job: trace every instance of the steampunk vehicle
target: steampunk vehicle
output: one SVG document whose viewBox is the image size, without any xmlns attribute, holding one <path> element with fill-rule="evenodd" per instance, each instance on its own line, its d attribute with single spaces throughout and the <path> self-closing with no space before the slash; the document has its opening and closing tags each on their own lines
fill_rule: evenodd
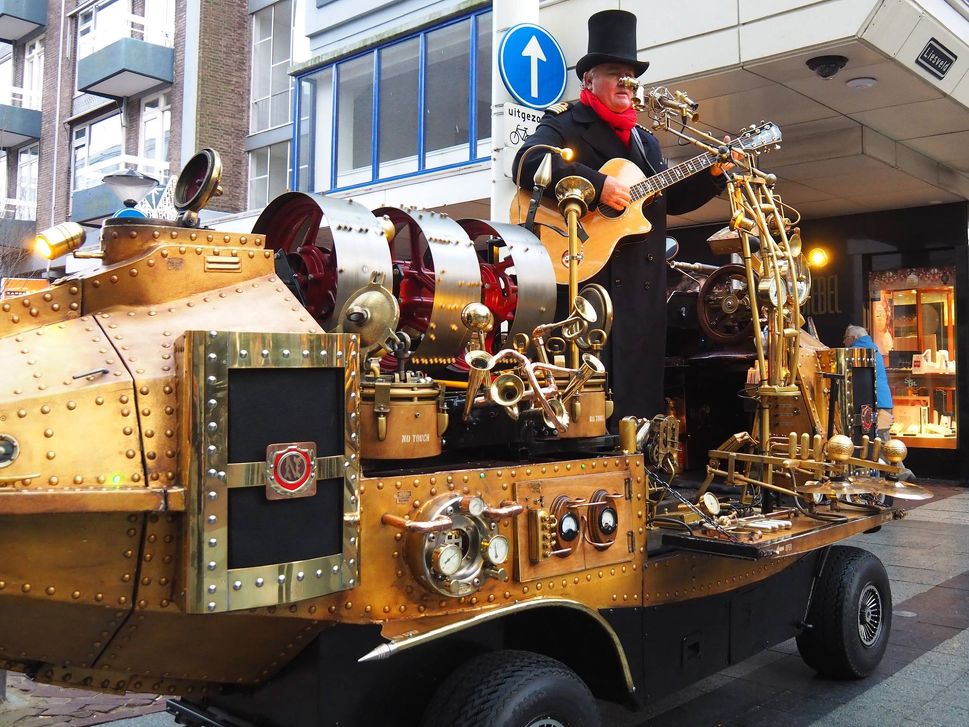
<svg viewBox="0 0 969 727">
<path fill-rule="evenodd" d="M 103 691 L 173 694 L 172 708 L 186 724 L 266 725 L 378 724 L 598 725 L 595 697 L 638 705 L 795 635 L 806 662 L 821 673 L 848 678 L 870 674 L 886 649 L 892 598 L 884 569 L 873 555 L 835 543 L 901 516 L 883 496 L 927 498 L 926 490 L 898 480 L 905 446 L 845 437 L 827 382 L 852 374 L 844 352 L 802 346 L 800 307 L 806 294 L 790 219 L 752 153 L 739 162 L 728 183 L 737 248 L 745 260 L 758 375 L 749 392 L 759 401 L 754 426 L 711 451 L 707 483 L 690 499 L 671 487 L 678 429 L 675 418 L 624 419 L 611 434 L 609 381 L 600 357 L 614 312 L 603 289 L 575 287 L 578 255 L 554 262 L 537 237 L 516 225 L 448 217 L 407 207 L 370 210 L 350 201 L 290 192 L 270 203 L 249 234 L 222 232 L 199 225 L 198 213 L 219 188 L 219 156 L 207 149 L 191 159 L 176 183 L 177 221 L 114 217 L 100 229 L 99 267 L 0 304 L 0 665 L 44 682 Z M 579 179 L 560 193 L 574 254 L 586 193 Z M 52 255 L 78 248 L 84 235 L 69 223 L 42 236 Z M 569 310 L 555 321 L 556 269 L 571 264 Z M 715 153 L 720 142 L 697 136 Z"/>
</svg>

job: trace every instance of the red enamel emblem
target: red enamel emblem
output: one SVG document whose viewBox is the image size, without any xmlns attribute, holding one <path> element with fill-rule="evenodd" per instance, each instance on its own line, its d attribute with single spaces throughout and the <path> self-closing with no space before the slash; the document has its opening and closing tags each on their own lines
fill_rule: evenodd
<svg viewBox="0 0 969 727">
<path fill-rule="evenodd" d="M 267 449 L 266 472 L 266 493 L 268 499 L 278 499 L 313 495 L 316 491 L 317 472 L 315 443 L 307 442 L 270 445 Z"/>
</svg>

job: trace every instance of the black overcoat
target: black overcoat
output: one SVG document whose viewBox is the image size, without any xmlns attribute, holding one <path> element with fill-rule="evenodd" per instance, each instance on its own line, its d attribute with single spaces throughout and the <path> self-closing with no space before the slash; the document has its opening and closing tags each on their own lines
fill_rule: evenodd
<svg viewBox="0 0 969 727">
<path fill-rule="evenodd" d="M 615 250 L 608 265 L 590 281 L 602 284 L 611 294 L 615 311 L 612 333 L 603 357 L 609 372 L 615 403 L 612 427 L 623 416 L 649 417 L 665 411 L 663 388 L 666 335 L 666 270 L 665 257 L 666 215 L 686 213 L 699 207 L 723 190 L 723 178 L 703 171 L 670 187 L 643 210 L 653 229 L 646 235 L 626 242 Z M 553 157 L 552 181 L 544 193 L 554 199 L 554 185 L 565 176 L 578 175 L 589 179 L 595 187 L 597 205 L 605 177 L 598 169 L 610 159 L 623 158 L 635 162 L 648 177 L 667 168 L 657 138 L 640 126 L 633 129 L 642 141 L 645 159 L 633 139 L 628 149 L 611 128 L 587 105 L 577 104 L 560 104 L 546 112 L 535 133 L 528 138 L 516 157 L 513 168 L 516 172 L 525 149 L 537 143 L 570 148 L 577 154 L 572 163 L 565 163 L 557 155 Z M 533 176 L 544 154 L 538 149 L 525 158 L 521 173 L 521 186 L 531 190 Z M 564 286 L 559 289 L 559 316 L 564 315 Z"/>
</svg>

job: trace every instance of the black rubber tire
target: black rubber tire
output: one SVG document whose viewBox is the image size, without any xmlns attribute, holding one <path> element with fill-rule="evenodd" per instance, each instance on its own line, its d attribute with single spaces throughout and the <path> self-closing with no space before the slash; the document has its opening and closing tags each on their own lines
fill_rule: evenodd
<svg viewBox="0 0 969 727">
<path fill-rule="evenodd" d="M 891 629 L 892 599 L 888 575 L 881 561 L 870 552 L 849 546 L 832 546 L 827 552 L 821 573 L 816 581 L 806 621 L 808 625 L 796 639 L 799 652 L 806 663 L 822 675 L 840 679 L 855 679 L 867 676 L 878 666 L 886 650 Z M 878 624 L 873 626 L 871 604 L 877 598 Z M 867 627 L 869 631 L 867 644 L 860 633 Z"/>
<path fill-rule="evenodd" d="M 586 685 L 574 672 L 561 662 L 539 654 L 524 651 L 502 650 L 484 654 L 465 663 L 447 678 L 437 690 L 422 718 L 421 727 L 527 727 L 543 717 L 554 719 L 566 727 L 599 727 L 601 723 L 595 699 Z"/>
</svg>

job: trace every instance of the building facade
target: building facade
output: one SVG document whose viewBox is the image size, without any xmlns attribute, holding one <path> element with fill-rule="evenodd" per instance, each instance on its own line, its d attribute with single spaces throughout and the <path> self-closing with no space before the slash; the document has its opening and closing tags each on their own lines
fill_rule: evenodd
<svg viewBox="0 0 969 727">
<path fill-rule="evenodd" d="M 809 312 L 823 341 L 838 346 L 847 323 L 863 323 L 878 332 L 901 414 L 897 430 L 926 474 L 969 476 L 969 439 L 958 436 L 958 422 L 969 415 L 969 373 L 950 362 L 969 359 L 969 337 L 957 325 L 969 312 L 969 292 L 966 288 L 969 176 L 969 6 L 962 0 L 689 0 L 668 4 L 637 0 L 532 0 L 524 2 L 384 1 L 317 0 L 307 8 L 308 58 L 293 58 L 297 90 L 292 187 L 299 190 L 353 198 L 369 206 L 411 204 L 457 215 L 506 220 L 511 183 L 510 159 L 538 117 L 509 116 L 508 95 L 496 78 L 496 50 L 506 29 L 518 22 L 537 22 L 555 35 L 571 65 L 586 52 L 586 19 L 596 11 L 617 7 L 638 14 L 638 55 L 652 64 L 640 80 L 646 85 L 685 90 L 700 106 L 701 128 L 720 139 L 766 119 L 781 126 L 783 147 L 763 158 L 762 166 L 778 176 L 778 192 L 799 215 L 806 247 L 825 251 L 830 264 L 814 271 L 815 285 Z M 672 230 L 684 243 L 682 257 L 716 263 L 703 241 L 729 218 L 727 201 L 716 199 L 690 214 L 670 220 Z M 672 164 L 699 152 L 658 130 L 665 155 Z M 580 85 L 571 69 L 563 100 L 577 99 Z"/>
<path fill-rule="evenodd" d="M 154 197 L 158 198 L 170 178 L 198 148 L 213 147 L 222 155 L 224 194 L 211 203 L 213 212 L 234 213 L 263 206 L 272 195 L 286 188 L 292 123 L 290 65 L 296 0 L 273 2 L 241 0 L 70 0 L 61 2 L 3 0 L 0 4 L 0 161 L 0 191 L 3 203 L 0 237 L 9 259 L 17 258 L 16 274 L 40 270 L 47 264 L 22 253 L 36 231 L 67 220 L 94 227 L 120 206 L 120 200 L 101 180 L 106 175 L 132 168 L 159 181 Z"/>
</svg>

